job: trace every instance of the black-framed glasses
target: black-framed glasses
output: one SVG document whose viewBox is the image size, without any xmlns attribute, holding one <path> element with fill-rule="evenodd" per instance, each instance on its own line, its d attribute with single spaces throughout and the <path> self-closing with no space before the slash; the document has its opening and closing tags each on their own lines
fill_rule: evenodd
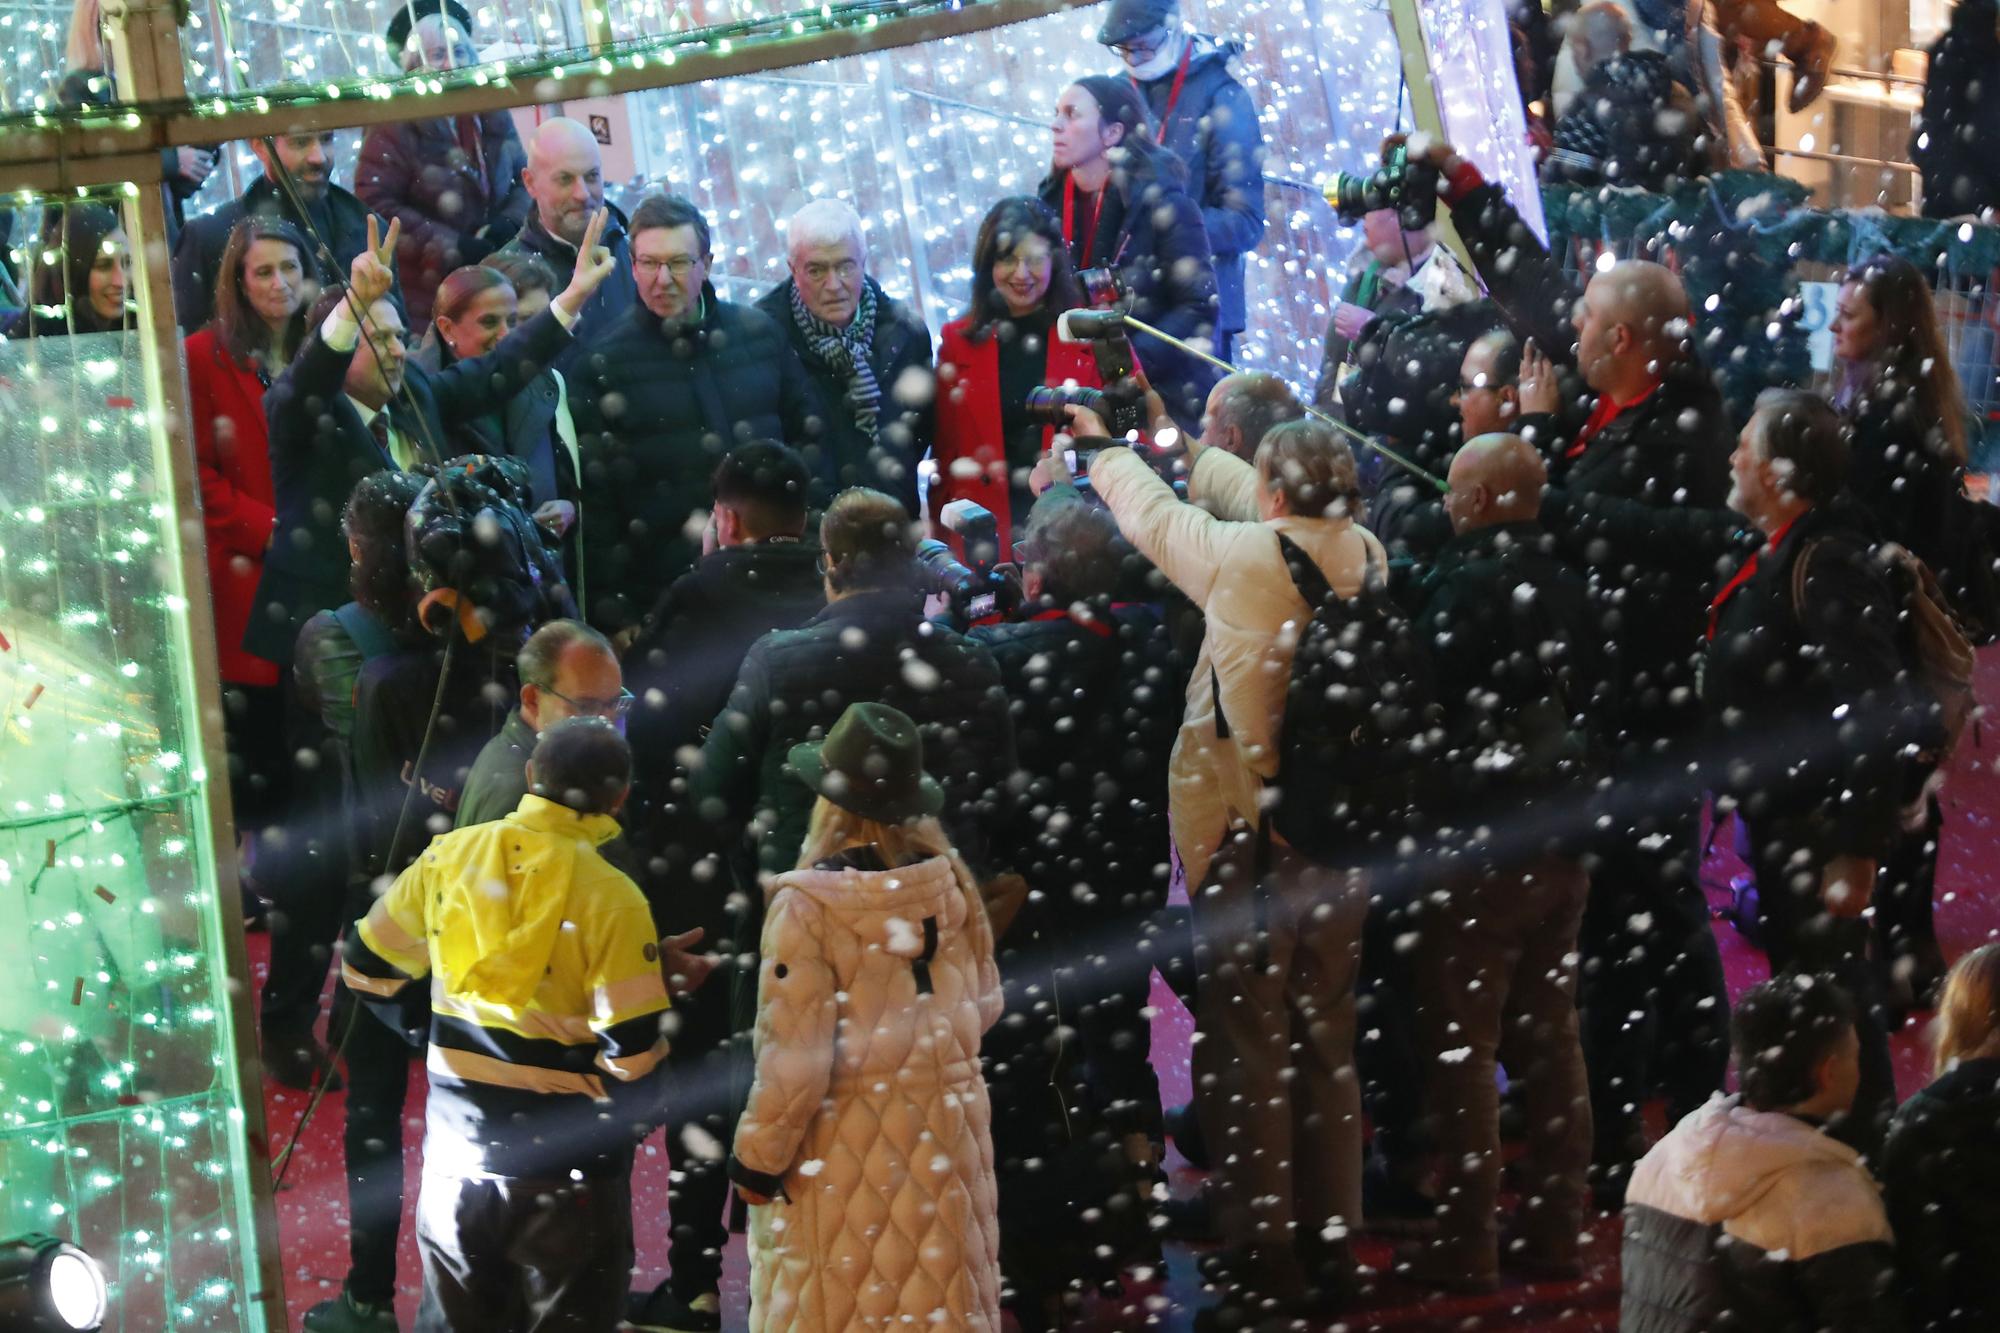
<svg viewBox="0 0 2000 1333">
<path fill-rule="evenodd" d="M 637 274 L 649 277 L 655 275 L 663 268 L 670 272 L 675 278 L 685 277 L 700 260 L 689 256 L 674 256 L 663 259 L 649 256 L 637 258 L 633 262 L 633 268 Z"/>
<path fill-rule="evenodd" d="M 548 685 L 537 685 L 540 690 L 567 703 L 580 714 L 601 717 L 609 719 L 626 717 L 635 701 L 635 695 L 628 689 L 622 688 L 615 699 L 583 698 L 569 696 Z"/>
</svg>

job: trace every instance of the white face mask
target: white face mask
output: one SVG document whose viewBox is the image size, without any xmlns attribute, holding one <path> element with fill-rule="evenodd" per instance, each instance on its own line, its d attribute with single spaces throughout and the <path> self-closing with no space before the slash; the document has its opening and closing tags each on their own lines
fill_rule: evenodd
<svg viewBox="0 0 2000 1333">
<path fill-rule="evenodd" d="M 1131 76 L 1141 81 L 1149 81 L 1160 77 L 1177 67 L 1187 35 L 1170 23 L 1165 39 L 1157 51 L 1146 61 L 1140 64 L 1126 66 Z"/>
</svg>

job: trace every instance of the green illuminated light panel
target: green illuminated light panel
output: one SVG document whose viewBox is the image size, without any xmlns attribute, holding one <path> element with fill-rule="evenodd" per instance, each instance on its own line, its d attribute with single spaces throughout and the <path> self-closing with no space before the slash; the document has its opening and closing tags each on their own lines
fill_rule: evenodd
<svg viewBox="0 0 2000 1333">
<path fill-rule="evenodd" d="M 112 1287 L 111 1331 L 260 1329 L 251 1179 L 265 1170 L 248 1145 L 205 803 L 209 777 L 201 747 L 176 528 L 155 391 L 143 374 L 137 333 L 24 339 L 0 343 L 0 874 L 0 1237 L 41 1231 L 73 1240 L 101 1262 Z"/>
</svg>

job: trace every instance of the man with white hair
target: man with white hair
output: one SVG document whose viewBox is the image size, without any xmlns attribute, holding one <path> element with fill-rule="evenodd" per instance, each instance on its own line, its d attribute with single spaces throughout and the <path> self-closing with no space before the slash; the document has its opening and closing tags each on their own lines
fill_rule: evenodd
<svg viewBox="0 0 2000 1333">
<path fill-rule="evenodd" d="M 601 208 L 609 213 L 599 242 L 611 255 L 618 271 L 598 289 L 583 313 L 593 328 L 606 329 L 637 302 L 625 214 L 614 204 L 606 203 L 600 145 L 584 124 L 568 117 L 554 117 L 539 125 L 528 142 L 524 186 L 534 204 L 522 229 L 502 250 L 538 256 L 555 271 L 557 288 L 566 284 L 576 262 L 577 247 L 592 216 Z"/>
<path fill-rule="evenodd" d="M 867 250 L 861 217 L 844 202 L 823 198 L 807 203 L 790 218 L 787 228 L 789 277 L 756 304 L 784 330 L 831 411 L 822 442 L 838 472 L 838 487 L 865 486 L 896 496 L 914 517 L 918 514 L 917 466 L 931 445 L 934 415 L 933 349 L 929 329 L 910 307 L 891 298 L 867 272 Z"/>
<path fill-rule="evenodd" d="M 456 268 L 477 263 L 511 239 L 528 215 L 530 200 L 519 179 L 526 158 L 510 112 L 499 111 L 423 119 L 375 127 L 364 138 L 355 177 L 355 193 L 371 210 L 402 224 L 397 270 L 402 285 L 408 327 L 428 327 L 437 286 Z M 397 0 L 384 39 L 404 70 L 448 70 L 476 62 L 469 12 L 456 0 Z"/>
</svg>

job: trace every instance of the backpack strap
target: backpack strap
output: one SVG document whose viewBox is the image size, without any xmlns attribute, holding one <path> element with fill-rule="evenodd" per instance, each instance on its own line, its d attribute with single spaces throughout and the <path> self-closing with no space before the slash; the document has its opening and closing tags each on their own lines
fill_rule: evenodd
<svg viewBox="0 0 2000 1333">
<path fill-rule="evenodd" d="M 394 638 L 375 616 L 357 603 L 349 602 L 333 611 L 336 621 L 348 635 L 362 655 L 364 661 L 373 660 L 394 653 L 398 646 Z"/>
<path fill-rule="evenodd" d="M 1804 620 L 1803 614 L 1808 564 L 1811 555 L 1824 538 L 1813 540 L 1804 544 L 1795 560 L 1791 581 L 1792 606 L 1795 619 L 1803 628 Z"/>
</svg>

